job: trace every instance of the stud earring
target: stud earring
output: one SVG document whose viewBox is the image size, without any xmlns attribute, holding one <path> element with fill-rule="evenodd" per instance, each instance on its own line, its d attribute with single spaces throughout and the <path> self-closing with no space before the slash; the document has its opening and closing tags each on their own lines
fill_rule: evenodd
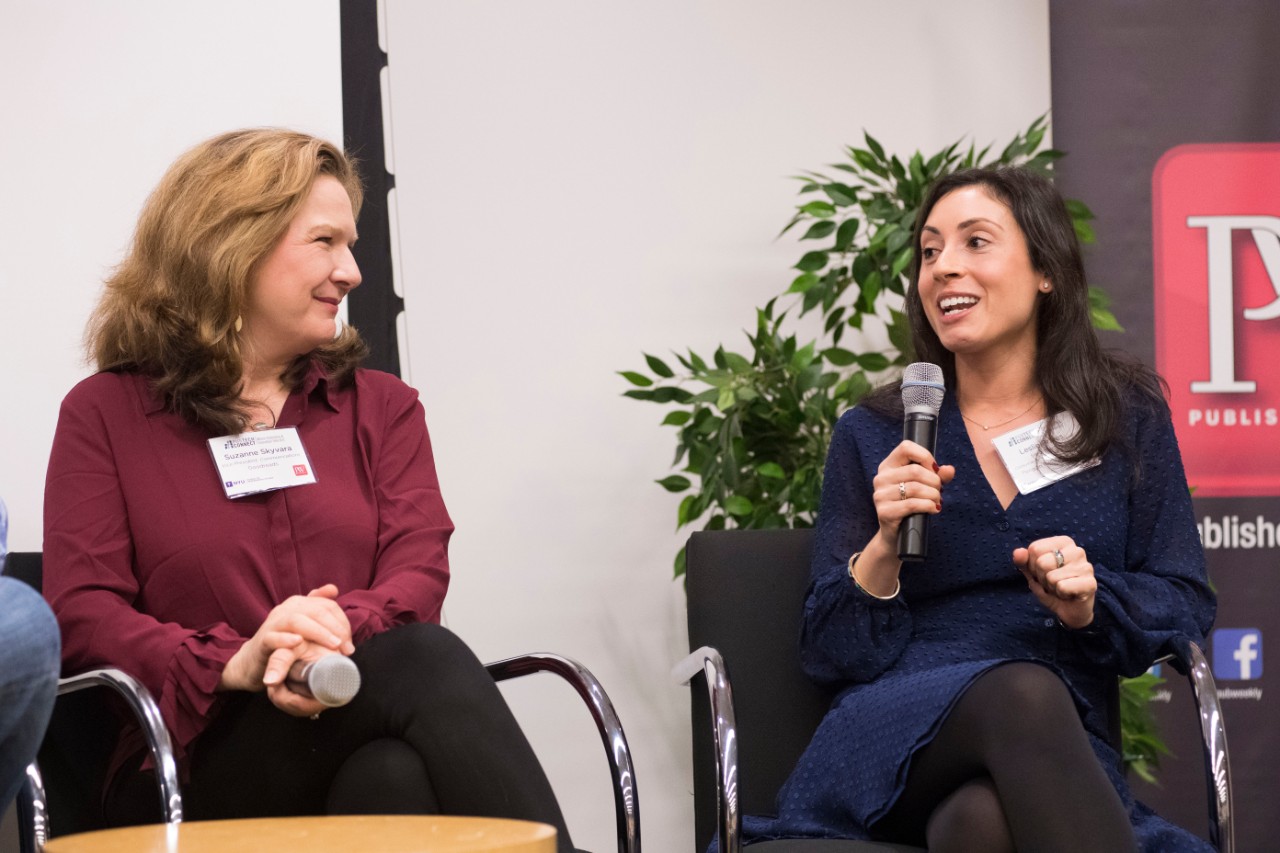
<svg viewBox="0 0 1280 853">
<path fill-rule="evenodd" d="M 1046 293 L 1050 291 L 1050 284 L 1046 280 L 1041 283 L 1040 287 L 1042 291 L 1046 292 Z"/>
</svg>

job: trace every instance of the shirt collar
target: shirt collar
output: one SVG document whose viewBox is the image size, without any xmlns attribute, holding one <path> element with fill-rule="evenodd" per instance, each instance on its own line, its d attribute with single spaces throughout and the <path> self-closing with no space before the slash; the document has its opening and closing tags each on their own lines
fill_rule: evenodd
<svg viewBox="0 0 1280 853">
<path fill-rule="evenodd" d="M 300 389 L 305 397 L 310 397 L 318 389 L 320 397 L 335 413 L 340 411 L 338 390 L 327 374 L 323 365 L 318 359 L 312 359 L 307 372 L 303 378 Z"/>
<path fill-rule="evenodd" d="M 328 376 L 322 363 L 317 359 L 312 359 L 301 383 L 300 389 L 305 398 L 318 391 L 319 397 L 335 412 L 341 412 L 339 390 Z M 168 410 L 166 402 L 155 386 L 154 380 L 140 375 L 140 380 L 143 384 L 142 395 L 142 403 L 145 415 L 149 415 Z"/>
</svg>

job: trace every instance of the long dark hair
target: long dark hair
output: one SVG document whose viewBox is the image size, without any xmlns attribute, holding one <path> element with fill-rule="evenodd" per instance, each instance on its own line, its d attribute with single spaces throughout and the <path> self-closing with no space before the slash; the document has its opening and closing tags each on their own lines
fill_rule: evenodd
<svg viewBox="0 0 1280 853">
<path fill-rule="evenodd" d="M 931 186 L 919 210 L 915 226 L 910 282 L 904 304 L 911 323 L 914 358 L 941 366 L 948 389 L 956 389 L 955 355 L 944 347 L 926 317 L 918 286 L 921 263 L 920 230 L 938 201 L 956 189 L 977 185 L 1009 209 L 1025 238 L 1032 267 L 1053 285 L 1049 292 L 1038 292 L 1036 314 L 1037 348 L 1035 374 L 1049 416 L 1065 411 L 1075 416 L 1082 429 L 1069 441 L 1048 440 L 1056 457 L 1076 463 L 1100 456 L 1121 434 L 1126 401 L 1134 394 L 1163 406 L 1163 384 L 1154 371 L 1130 356 L 1102 349 L 1091 321 L 1087 285 L 1078 238 L 1067 205 L 1049 179 L 1023 167 L 1006 167 L 995 169 L 965 169 L 942 177 Z M 895 383 L 876 390 L 867 401 L 871 407 L 887 413 L 892 409 L 900 410 Z"/>
</svg>

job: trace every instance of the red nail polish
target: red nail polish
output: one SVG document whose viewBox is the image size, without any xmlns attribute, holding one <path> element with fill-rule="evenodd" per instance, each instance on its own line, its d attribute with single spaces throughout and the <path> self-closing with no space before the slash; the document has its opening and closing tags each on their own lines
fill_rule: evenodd
<svg viewBox="0 0 1280 853">
<path fill-rule="evenodd" d="M 935 473 L 937 473 L 940 471 L 940 467 L 935 461 L 932 466 Z"/>
<path fill-rule="evenodd" d="M 940 513 L 942 506 L 941 501 L 937 501 L 935 505 L 937 509 Z"/>
</svg>

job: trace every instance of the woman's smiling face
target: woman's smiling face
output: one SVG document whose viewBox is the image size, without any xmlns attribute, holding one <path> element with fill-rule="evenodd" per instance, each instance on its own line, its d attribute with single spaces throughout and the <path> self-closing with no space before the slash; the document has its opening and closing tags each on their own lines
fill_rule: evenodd
<svg viewBox="0 0 1280 853">
<path fill-rule="evenodd" d="M 943 345 L 956 355 L 984 353 L 992 348 L 1025 349 L 1034 357 L 1036 342 L 1036 312 L 1038 295 L 1052 287 L 1032 266 L 1024 236 L 1009 208 L 979 183 L 958 188 L 939 199 L 929 213 L 920 233 L 920 270 L 917 285 L 926 316 Z"/>
</svg>

